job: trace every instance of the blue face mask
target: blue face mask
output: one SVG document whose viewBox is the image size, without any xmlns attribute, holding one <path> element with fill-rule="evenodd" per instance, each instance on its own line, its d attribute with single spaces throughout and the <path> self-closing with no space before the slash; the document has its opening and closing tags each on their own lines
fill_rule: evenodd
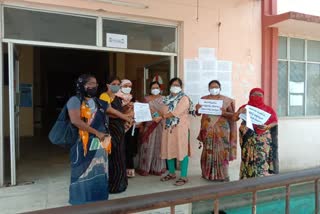
<svg viewBox="0 0 320 214">
<path fill-rule="evenodd" d="M 112 93 L 116 93 L 120 90 L 120 86 L 116 85 L 109 85 L 109 87 Z"/>
</svg>

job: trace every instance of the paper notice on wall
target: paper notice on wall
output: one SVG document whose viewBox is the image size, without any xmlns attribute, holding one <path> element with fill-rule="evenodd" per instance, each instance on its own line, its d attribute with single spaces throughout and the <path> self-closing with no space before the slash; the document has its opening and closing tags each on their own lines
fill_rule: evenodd
<svg viewBox="0 0 320 214">
<path fill-rule="evenodd" d="M 200 72 L 186 72 L 185 75 L 186 73 L 186 78 L 185 76 L 186 81 L 191 82 L 200 82 L 201 76 L 199 73 Z"/>
<path fill-rule="evenodd" d="M 226 81 L 231 82 L 232 80 L 232 73 L 230 72 L 217 72 L 217 79 L 221 82 Z"/>
<path fill-rule="evenodd" d="M 216 72 L 217 62 L 216 60 L 201 60 L 200 63 L 201 67 L 201 71 L 204 72 Z"/>
<path fill-rule="evenodd" d="M 199 72 L 200 70 L 200 65 L 199 60 L 187 59 L 185 59 L 184 64 L 184 71 L 187 72 Z"/>
<path fill-rule="evenodd" d="M 303 95 L 290 95 L 290 106 L 303 106 Z"/>
<path fill-rule="evenodd" d="M 111 33 L 107 33 L 106 36 L 106 43 L 107 47 L 116 48 L 120 48 L 127 49 L 128 44 L 127 41 L 127 35 L 115 34 Z"/>
<path fill-rule="evenodd" d="M 232 62 L 230 61 L 224 61 L 220 60 L 216 63 L 219 63 L 217 64 L 218 66 L 217 71 L 222 72 L 232 72 Z"/>
<path fill-rule="evenodd" d="M 213 48 L 200 48 L 199 47 L 198 52 L 199 59 L 216 59 L 215 49 Z"/>
<path fill-rule="evenodd" d="M 289 84 L 289 92 L 292 93 L 304 93 L 304 82 L 296 82 L 290 81 Z"/>
</svg>

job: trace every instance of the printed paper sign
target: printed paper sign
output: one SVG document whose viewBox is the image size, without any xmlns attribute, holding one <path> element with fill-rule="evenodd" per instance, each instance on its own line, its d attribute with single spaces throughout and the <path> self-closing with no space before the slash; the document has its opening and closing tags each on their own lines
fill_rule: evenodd
<svg viewBox="0 0 320 214">
<path fill-rule="evenodd" d="M 145 103 L 140 103 L 136 102 L 135 104 L 134 102 L 134 114 L 135 122 L 138 123 L 143 122 L 152 121 L 152 118 L 149 104 Z"/>
<path fill-rule="evenodd" d="M 201 114 L 216 115 L 221 115 L 222 113 L 221 109 L 223 105 L 223 101 L 221 100 L 213 100 L 205 99 L 201 99 L 200 98 L 199 103 L 202 107 L 199 109 L 199 113 Z"/>
<path fill-rule="evenodd" d="M 127 49 L 127 35 L 116 34 L 108 33 L 106 35 L 106 43 L 107 47 L 116 48 L 120 48 Z"/>
<path fill-rule="evenodd" d="M 251 123 L 257 125 L 263 125 L 267 122 L 271 115 L 271 114 L 260 109 L 249 105 L 247 105 L 246 108 L 247 112 L 246 114 L 240 114 L 239 117 L 244 120 L 247 121 L 247 113 L 250 116 Z M 246 126 L 250 128 L 248 125 Z"/>
</svg>

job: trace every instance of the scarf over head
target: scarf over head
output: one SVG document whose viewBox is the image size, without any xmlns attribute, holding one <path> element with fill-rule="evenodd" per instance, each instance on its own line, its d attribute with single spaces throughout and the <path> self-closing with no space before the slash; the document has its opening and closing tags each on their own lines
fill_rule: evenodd
<svg viewBox="0 0 320 214">
<path fill-rule="evenodd" d="M 254 88 L 250 91 L 249 102 L 245 105 L 241 106 L 240 109 L 243 108 L 245 108 L 247 104 L 248 105 L 253 106 L 271 114 L 270 118 L 268 120 L 265 124 L 266 125 L 268 125 L 272 123 L 278 122 L 277 114 L 275 112 L 272 107 L 269 106 L 264 103 L 264 91 L 260 88 Z M 257 125 L 252 125 L 254 126 L 254 130 L 259 134 L 263 134 L 265 131 L 258 128 Z M 258 92 L 262 93 L 263 97 L 252 95 L 256 92 Z"/>
<path fill-rule="evenodd" d="M 132 95 L 131 94 L 127 94 L 123 93 L 120 89 L 115 95 L 120 98 L 122 99 L 122 105 L 125 106 L 130 103 L 131 99 L 132 99 Z M 131 81 L 127 79 L 125 79 L 121 80 L 120 88 L 121 87 L 122 87 L 127 84 L 131 84 L 132 86 L 132 82 Z"/>
</svg>

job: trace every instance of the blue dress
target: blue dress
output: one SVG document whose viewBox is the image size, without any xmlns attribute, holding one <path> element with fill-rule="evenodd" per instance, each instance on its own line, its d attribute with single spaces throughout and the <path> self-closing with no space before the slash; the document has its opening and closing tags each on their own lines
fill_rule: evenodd
<svg viewBox="0 0 320 214">
<path fill-rule="evenodd" d="M 69 204 L 75 205 L 104 200 L 108 199 L 109 192 L 108 185 L 108 155 L 104 149 L 97 143 L 97 139 L 94 135 L 90 134 L 89 138 L 87 155 L 85 157 L 82 143 L 79 138 L 73 145 L 71 148 L 70 156 L 71 162 L 71 180 L 69 190 Z M 91 108 L 95 113 L 90 125 L 93 128 L 103 133 L 108 133 L 106 125 L 108 121 L 107 115 L 105 114 L 108 104 L 96 98 L 94 104 L 97 108 Z"/>
</svg>

